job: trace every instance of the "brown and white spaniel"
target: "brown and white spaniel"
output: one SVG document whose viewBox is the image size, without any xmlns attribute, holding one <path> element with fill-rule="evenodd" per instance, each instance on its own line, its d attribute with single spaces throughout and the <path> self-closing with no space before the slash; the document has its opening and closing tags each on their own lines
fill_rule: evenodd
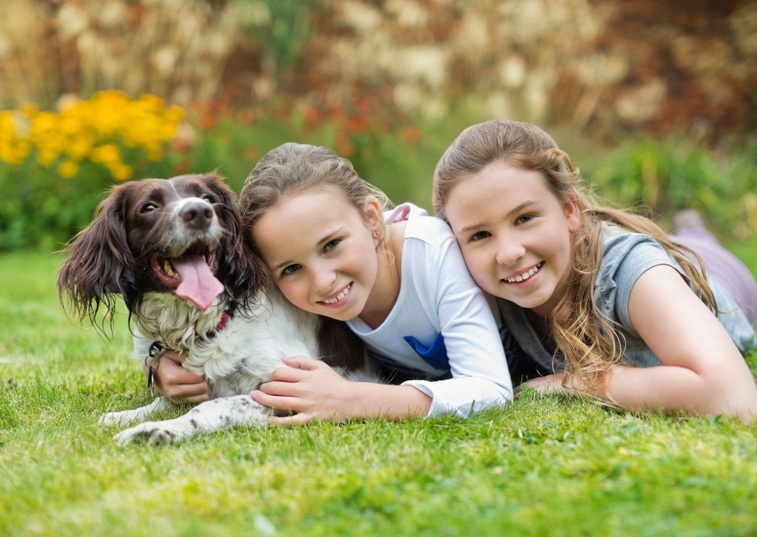
<svg viewBox="0 0 757 537">
<path fill-rule="evenodd" d="M 140 439 L 152 443 L 177 441 L 199 433 L 236 425 L 262 426 L 272 411 L 255 402 L 249 395 L 281 364 L 281 358 L 294 355 L 318 357 L 345 372 L 360 370 L 363 358 L 362 344 L 343 324 L 304 312 L 290 305 L 269 282 L 266 269 L 244 240 L 234 192 L 214 173 L 200 175 L 184 175 L 168 179 L 146 179 L 115 186 L 98 208 L 94 221 L 74 238 L 65 249 L 69 255 L 59 272 L 57 284 L 62 304 L 72 316 L 101 326 L 112 319 L 119 297 L 125 302 L 134 336 L 134 355 L 151 367 L 157 367 L 162 350 L 171 349 L 185 354 L 184 368 L 206 376 L 211 390 L 211 399 L 178 418 L 159 422 L 144 422 L 150 414 L 172 405 L 163 397 L 142 408 L 105 414 L 99 422 L 105 425 L 124 425 L 135 422 L 141 423 L 114 436 L 121 445 Z"/>
</svg>

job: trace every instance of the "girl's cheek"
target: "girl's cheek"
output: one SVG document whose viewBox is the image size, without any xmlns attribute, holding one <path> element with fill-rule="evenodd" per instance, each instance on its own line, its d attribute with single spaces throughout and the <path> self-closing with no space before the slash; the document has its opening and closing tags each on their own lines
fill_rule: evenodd
<svg viewBox="0 0 757 537">
<path fill-rule="evenodd" d="M 469 267 L 472 276 L 476 284 L 480 287 L 485 288 L 489 288 L 493 285 L 493 281 L 495 277 L 489 270 L 486 270 L 485 265 L 474 265 Z"/>
</svg>

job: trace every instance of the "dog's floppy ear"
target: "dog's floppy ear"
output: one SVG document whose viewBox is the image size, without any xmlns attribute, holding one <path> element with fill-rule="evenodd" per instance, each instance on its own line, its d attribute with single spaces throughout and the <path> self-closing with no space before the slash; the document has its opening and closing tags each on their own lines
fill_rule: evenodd
<svg viewBox="0 0 757 537">
<path fill-rule="evenodd" d="M 93 325 L 97 326 L 97 316 L 101 306 L 105 307 L 103 324 L 108 316 L 112 324 L 112 314 L 115 310 L 118 295 L 123 292 L 125 283 L 132 280 L 135 262 L 128 246 L 125 222 L 126 201 L 135 183 L 126 183 L 112 188 L 107 198 L 100 203 L 95 214 L 95 218 L 89 226 L 77 234 L 67 245 L 63 252 L 70 254 L 58 273 L 57 284 L 59 298 L 64 309 L 79 320 L 89 317 Z M 65 307 L 67 298 L 71 308 Z"/>
<path fill-rule="evenodd" d="M 224 246 L 221 253 L 222 257 L 219 264 L 219 280 L 226 282 L 227 290 L 236 300 L 244 302 L 244 297 L 253 298 L 258 290 L 266 287 L 267 270 L 258 256 L 253 255 L 247 246 L 243 232 L 241 217 L 238 211 L 236 193 L 215 173 L 205 174 L 208 185 L 221 201 L 218 203 L 223 206 L 223 210 L 216 212 L 223 226 L 229 232 L 224 235 Z"/>
</svg>

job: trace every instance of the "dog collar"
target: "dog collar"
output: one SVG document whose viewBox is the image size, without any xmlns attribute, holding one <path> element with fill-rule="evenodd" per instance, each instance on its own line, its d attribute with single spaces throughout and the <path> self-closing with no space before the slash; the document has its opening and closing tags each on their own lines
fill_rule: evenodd
<svg viewBox="0 0 757 537">
<path fill-rule="evenodd" d="M 205 337 L 209 339 L 216 337 L 217 333 L 223 330 L 228 323 L 233 317 L 236 306 L 236 302 L 232 301 L 229 305 L 224 311 L 221 318 L 217 324 L 215 330 L 212 330 L 206 333 Z"/>
</svg>

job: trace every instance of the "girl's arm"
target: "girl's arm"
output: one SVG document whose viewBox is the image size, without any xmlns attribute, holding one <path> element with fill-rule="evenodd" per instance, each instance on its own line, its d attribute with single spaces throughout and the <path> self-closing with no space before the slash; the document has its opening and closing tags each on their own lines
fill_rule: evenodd
<svg viewBox="0 0 757 537">
<path fill-rule="evenodd" d="M 738 417 L 747 422 L 752 422 L 757 416 L 757 388 L 752 373 L 726 330 L 717 318 L 692 291 L 677 271 L 669 266 L 661 265 L 649 269 L 638 279 L 631 292 L 629 306 L 629 316 L 634 327 L 663 365 L 651 368 L 632 368 L 620 367 L 611 373 L 606 392 L 620 404 L 629 409 L 647 409 Z"/>
<path fill-rule="evenodd" d="M 632 411 L 662 411 L 673 414 L 683 412 L 702 415 L 721 415 L 739 418 L 749 424 L 757 418 L 757 386 L 749 368 L 726 330 L 717 318 L 691 290 L 678 272 L 670 266 L 658 265 L 646 271 L 637 281 L 630 294 L 629 315 L 634 328 L 661 362 L 661 366 L 640 368 L 617 365 L 609 371 L 605 393 L 592 395 Z M 555 387 L 562 378 L 556 375 L 528 382 L 535 388 Z"/>
<path fill-rule="evenodd" d="M 387 419 L 400 419 L 427 416 L 432 399 L 419 390 L 410 386 L 401 386 L 349 381 L 339 375 L 324 362 L 296 355 L 283 361 L 290 367 L 277 368 L 272 374 L 269 381 L 252 393 L 253 399 L 266 406 L 294 412 L 292 416 L 271 416 L 270 422 L 287 425 L 304 424 L 315 418 L 334 421 L 372 417 L 379 417 Z"/>
</svg>

